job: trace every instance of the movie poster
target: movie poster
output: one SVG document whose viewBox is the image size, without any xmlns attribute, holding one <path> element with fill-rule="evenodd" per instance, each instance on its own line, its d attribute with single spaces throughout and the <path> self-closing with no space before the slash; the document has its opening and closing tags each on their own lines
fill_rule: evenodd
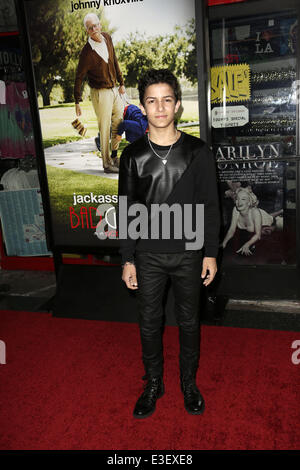
<svg viewBox="0 0 300 470">
<path fill-rule="evenodd" d="M 247 145 L 226 146 L 214 145 L 213 149 L 217 162 L 217 168 L 222 212 L 223 226 L 221 237 L 222 258 L 224 263 L 232 265 L 294 264 L 296 257 L 296 166 L 295 162 L 278 159 L 280 144 L 247 143 Z M 243 162 L 238 158 L 244 158 Z"/>
<path fill-rule="evenodd" d="M 178 77 L 182 90 L 182 104 L 181 113 L 178 117 L 178 128 L 199 137 L 199 127 L 194 0 L 125 0 L 104 0 L 86 1 L 64 0 L 25 0 L 25 4 L 37 92 L 49 192 L 55 245 L 97 247 L 101 246 L 118 247 L 118 240 L 113 237 L 99 238 L 98 224 L 104 219 L 105 208 L 116 208 L 118 189 L 118 172 L 110 171 L 109 167 L 118 165 L 115 155 L 119 158 L 123 149 L 129 142 L 145 133 L 147 126 L 141 119 L 139 111 L 135 122 L 134 112 L 128 117 L 128 106 L 136 110 L 139 106 L 137 83 L 141 74 L 150 68 L 168 68 Z M 111 110 L 111 104 L 97 107 L 97 96 L 93 87 L 103 83 L 94 59 L 99 57 L 103 60 L 114 62 L 114 70 L 110 69 L 110 78 L 114 84 L 113 91 L 115 101 L 118 97 L 118 110 L 106 114 L 107 109 Z M 97 18 L 84 24 L 84 17 L 92 12 L 99 18 L 101 33 L 107 46 L 107 53 L 90 40 L 98 26 Z M 127 133 L 122 125 L 126 119 L 134 120 L 135 130 L 134 135 Z M 90 67 L 94 76 L 87 81 L 87 71 Z M 114 230 L 114 218 L 110 217 L 109 227 Z M 103 127 L 99 134 L 99 121 Z M 105 115 L 105 127 L 102 121 Z"/>
<path fill-rule="evenodd" d="M 285 163 L 275 161 L 265 162 L 249 162 L 239 163 L 218 161 L 218 173 L 221 193 L 224 230 L 221 241 L 221 245 L 224 250 L 223 255 L 224 263 L 237 264 L 259 264 L 263 263 L 274 264 L 281 264 L 286 257 L 284 238 L 284 210 L 285 206 L 284 193 L 284 181 Z"/>
<path fill-rule="evenodd" d="M 295 264 L 296 258 L 295 222 L 296 218 L 295 204 L 296 184 L 295 163 L 289 160 L 296 153 L 296 95 L 295 91 L 297 20 L 294 14 L 270 14 L 216 22 L 210 24 L 211 64 L 211 110 L 212 148 L 217 163 L 223 221 L 223 228 L 220 245 L 224 264 L 231 265 Z"/>
</svg>

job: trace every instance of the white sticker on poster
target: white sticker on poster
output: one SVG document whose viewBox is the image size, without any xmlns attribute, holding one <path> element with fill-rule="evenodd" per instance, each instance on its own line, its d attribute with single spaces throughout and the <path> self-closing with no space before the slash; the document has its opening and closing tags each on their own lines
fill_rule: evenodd
<svg viewBox="0 0 300 470">
<path fill-rule="evenodd" d="M 234 127 L 243 126 L 249 122 L 249 111 L 243 104 L 238 106 L 230 106 L 214 107 L 212 110 L 212 127 L 217 128 Z"/>
</svg>

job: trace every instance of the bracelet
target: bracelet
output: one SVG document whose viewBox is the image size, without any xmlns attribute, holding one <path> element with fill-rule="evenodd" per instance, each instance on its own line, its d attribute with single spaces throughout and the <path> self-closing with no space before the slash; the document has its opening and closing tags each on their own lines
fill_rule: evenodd
<svg viewBox="0 0 300 470">
<path fill-rule="evenodd" d="M 123 267 L 127 265 L 131 265 L 135 266 L 135 265 L 134 261 L 126 261 L 123 265 L 122 263 L 122 268 L 125 268 Z"/>
</svg>

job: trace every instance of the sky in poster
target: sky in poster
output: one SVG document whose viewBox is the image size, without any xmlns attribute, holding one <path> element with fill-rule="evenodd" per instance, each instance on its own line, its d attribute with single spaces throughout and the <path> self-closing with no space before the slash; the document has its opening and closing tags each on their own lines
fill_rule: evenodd
<svg viewBox="0 0 300 470">
<path fill-rule="evenodd" d="M 108 7 L 104 7 L 106 16 L 110 21 L 110 26 L 117 28 L 116 32 L 112 35 L 115 42 L 126 38 L 130 32 L 138 31 L 148 36 L 163 35 L 174 32 L 174 25 L 184 26 L 189 20 L 195 16 L 194 0 L 144 0 L 141 2 L 122 4 Z"/>
</svg>

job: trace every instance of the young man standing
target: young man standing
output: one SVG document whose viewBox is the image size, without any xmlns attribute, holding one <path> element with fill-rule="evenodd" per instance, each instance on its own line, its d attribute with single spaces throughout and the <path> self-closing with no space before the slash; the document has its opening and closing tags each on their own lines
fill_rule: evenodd
<svg viewBox="0 0 300 470">
<path fill-rule="evenodd" d="M 149 225 L 154 225 L 151 208 L 165 203 L 170 207 L 175 204 L 184 210 L 188 205 L 193 211 L 188 215 L 195 223 L 195 209 L 197 205 L 204 205 L 204 257 L 199 243 L 188 243 L 186 233 L 180 239 L 175 232 L 182 227 L 182 221 L 175 220 L 166 238 L 161 228 L 154 236 L 147 236 L 120 238 L 120 252 L 122 256 L 123 269 L 122 278 L 128 288 L 137 291 L 139 310 L 139 323 L 146 384 L 143 392 L 137 401 L 133 413 L 136 418 L 145 418 L 154 412 L 157 399 L 164 395 L 163 369 L 162 321 L 163 317 L 162 300 L 168 278 L 172 281 L 175 303 L 176 317 L 179 328 L 180 350 L 179 360 L 181 389 L 183 393 L 185 409 L 191 414 L 201 414 L 204 410 L 204 400 L 196 384 L 196 376 L 199 359 L 199 314 L 198 310 L 201 279 L 206 287 L 213 281 L 217 270 L 216 259 L 219 243 L 219 211 L 216 176 L 213 154 L 202 140 L 177 130 L 174 123 L 175 115 L 180 106 L 180 91 L 178 82 L 172 73 L 165 69 L 148 71 L 139 81 L 139 93 L 142 112 L 148 118 L 149 132 L 125 148 L 120 159 L 119 188 L 119 196 L 126 196 L 128 211 L 135 202 L 144 205 L 151 214 L 148 219 Z M 127 214 L 127 228 L 132 221 L 132 216 Z M 121 222 L 121 210 L 119 202 L 119 227 Z M 196 219 L 196 226 L 200 222 Z"/>
</svg>

